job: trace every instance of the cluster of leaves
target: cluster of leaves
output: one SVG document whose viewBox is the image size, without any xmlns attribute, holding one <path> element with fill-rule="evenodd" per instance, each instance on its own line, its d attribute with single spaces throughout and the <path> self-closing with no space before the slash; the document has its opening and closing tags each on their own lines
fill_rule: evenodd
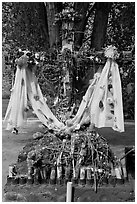
<svg viewBox="0 0 137 204">
<path fill-rule="evenodd" d="M 63 135 L 66 137 L 62 140 L 60 140 L 54 135 L 58 134 L 55 132 L 51 133 L 51 132 L 47 130 L 41 139 L 32 142 L 26 146 L 24 148 L 20 153 L 18 157 L 18 162 L 16 165 L 18 175 L 21 171 L 21 163 L 24 169 L 24 174 L 28 171 L 27 167 L 39 168 L 41 171 L 43 167 L 48 167 L 46 170 L 50 178 L 51 170 L 54 167 L 56 171 L 59 164 L 60 164 L 62 168 L 61 174 L 61 178 L 64 178 L 68 176 L 71 178 L 75 177 L 77 180 L 80 176 L 80 168 L 83 167 L 85 168 L 90 167 L 92 172 L 100 184 L 102 184 L 103 178 L 109 178 L 112 172 L 113 168 L 112 166 L 117 166 L 121 165 L 121 164 L 110 148 L 105 138 L 97 134 L 93 130 L 93 132 L 85 130 L 83 136 L 83 131 L 75 132 L 72 134 L 71 141 L 68 135 Z M 24 165 L 24 161 L 27 161 L 27 165 Z M 62 133 L 57 133 L 60 134 Z"/>
<path fill-rule="evenodd" d="M 134 43 L 135 37 L 135 3 L 133 2 L 121 2 L 117 3 L 113 3 L 109 18 L 109 20 L 107 30 L 106 44 L 112 43 L 120 50 L 130 50 L 134 47 L 135 41 Z"/>
<path fill-rule="evenodd" d="M 125 118 L 128 119 L 135 119 L 135 62 L 133 59 L 132 61 L 124 63 L 122 61 L 120 64 L 121 71 L 122 87 L 123 104 Z M 128 88 L 129 86 L 130 88 L 130 89 Z"/>
<path fill-rule="evenodd" d="M 122 85 L 123 97 L 123 103 L 125 118 L 134 119 L 135 98 L 135 3 L 133 2 L 120 2 L 116 3 L 117 2 L 113 3 L 109 18 L 108 26 L 107 28 L 107 32 L 106 43 L 109 44 L 114 44 L 121 52 L 124 51 L 132 51 L 132 57 L 130 61 L 126 59 L 120 60 L 118 62 L 121 72 Z M 130 93 L 127 91 L 128 85 L 132 82 L 133 84 L 132 89 Z"/>
<path fill-rule="evenodd" d="M 12 53 L 14 49 L 19 48 L 27 49 L 35 51 L 42 50 L 46 47 L 45 40 L 42 32 L 41 31 L 41 27 L 39 20 L 39 16 L 37 7 L 37 3 L 21 2 L 3 2 L 2 5 L 2 23 L 3 31 L 2 29 L 3 40 L 3 44 L 7 44 L 11 46 L 10 47 Z"/>
<path fill-rule="evenodd" d="M 74 7 L 74 3 L 72 2 L 68 2 L 63 3 L 63 9 L 59 14 L 58 12 L 55 16 L 55 22 L 62 21 L 62 20 L 65 21 L 69 22 L 70 21 L 79 21 L 81 19 L 81 15 L 77 12 L 75 12 Z"/>
</svg>

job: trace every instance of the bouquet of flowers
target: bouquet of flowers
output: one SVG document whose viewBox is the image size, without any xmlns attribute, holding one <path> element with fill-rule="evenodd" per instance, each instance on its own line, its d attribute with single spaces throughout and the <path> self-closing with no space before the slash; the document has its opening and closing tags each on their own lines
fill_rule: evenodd
<svg viewBox="0 0 137 204">
<path fill-rule="evenodd" d="M 109 47 L 108 45 L 105 49 L 104 53 L 105 57 L 113 59 L 115 59 L 119 58 L 119 54 L 120 55 L 118 52 L 116 47 L 111 45 Z"/>
<path fill-rule="evenodd" d="M 15 62 L 19 67 L 20 69 L 25 65 L 29 66 L 27 67 L 32 69 L 33 66 L 37 64 L 38 64 L 38 57 L 34 54 L 31 52 L 27 50 L 22 51 L 20 48 L 17 53 L 17 57 L 15 61 Z"/>
</svg>

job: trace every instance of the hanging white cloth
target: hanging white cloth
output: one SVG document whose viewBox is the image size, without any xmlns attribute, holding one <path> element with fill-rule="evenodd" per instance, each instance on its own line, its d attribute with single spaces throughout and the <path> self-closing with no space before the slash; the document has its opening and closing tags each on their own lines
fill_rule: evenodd
<svg viewBox="0 0 137 204">
<path fill-rule="evenodd" d="M 54 129 L 60 129 L 65 125 L 59 121 L 58 120 L 53 114 L 47 105 L 45 99 L 42 94 L 33 70 L 29 69 L 27 63 L 28 59 L 26 55 L 24 55 L 18 59 L 18 64 L 15 78 L 15 82 L 13 88 L 8 106 L 4 120 L 4 124 L 6 124 L 6 129 L 9 130 L 13 128 L 21 128 L 26 120 L 26 113 L 28 101 L 29 98 L 29 100 L 35 113 L 39 119 L 43 124 L 49 128 Z"/>
<path fill-rule="evenodd" d="M 117 63 L 113 60 L 112 59 L 108 59 L 102 71 L 101 75 L 96 74 L 94 79 L 90 86 L 89 87 L 81 103 L 78 111 L 75 117 L 71 120 L 67 121 L 68 130 L 72 131 L 73 130 L 79 129 L 83 124 L 88 123 L 94 124 L 96 128 L 107 127 L 111 127 L 115 130 L 123 133 L 124 129 L 123 108 L 122 99 L 121 84 L 119 72 Z"/>
<path fill-rule="evenodd" d="M 113 60 L 112 59 L 108 59 L 104 68 L 102 71 L 100 78 L 96 87 L 94 91 L 95 92 L 93 98 L 90 105 L 90 111 L 91 123 L 95 124 L 95 126 L 99 128 L 104 127 L 111 127 L 115 130 L 121 132 L 125 131 L 124 130 L 123 108 L 122 100 L 121 85 L 120 77 L 117 63 Z"/>
<path fill-rule="evenodd" d="M 25 121 L 26 117 L 27 103 L 29 98 L 29 100 L 35 113 L 41 122 L 50 129 L 63 130 L 72 131 L 80 128 L 82 124 L 89 123 L 94 124 L 97 128 L 106 127 L 111 127 L 115 130 L 120 132 L 124 132 L 124 123 L 122 98 L 121 83 L 120 76 L 117 63 L 112 59 L 108 59 L 101 73 L 96 73 L 81 103 L 78 111 L 76 115 L 73 119 L 66 121 L 66 126 L 55 117 L 46 103 L 46 101 L 42 94 L 41 90 L 38 83 L 33 70 L 29 69 L 27 62 L 28 59 L 26 55 L 24 55 L 17 61 L 19 62 L 17 68 L 14 85 L 13 89 L 4 120 L 7 125 L 7 129 L 17 128 L 22 127 Z"/>
<path fill-rule="evenodd" d="M 46 126 L 51 129 L 61 129 L 65 125 L 57 119 L 51 111 L 47 104 L 46 105 L 46 101 L 42 94 L 41 90 L 38 83 L 34 73 L 27 69 L 26 71 L 27 79 L 28 97 L 29 100 L 35 113 L 41 122 Z"/>
<path fill-rule="evenodd" d="M 91 82 L 91 83 L 88 88 L 85 95 L 84 94 L 83 99 L 80 105 L 77 113 L 73 119 L 69 120 L 66 121 L 68 131 L 69 130 L 79 129 L 82 124 L 85 124 L 90 122 L 90 116 L 89 118 L 90 113 L 88 107 L 90 103 L 92 96 L 93 98 L 94 90 L 97 84 L 100 77 L 100 73 L 96 73 L 94 76 L 94 78 Z"/>
<path fill-rule="evenodd" d="M 16 72 L 14 85 L 12 89 L 11 95 L 8 106 L 5 116 L 4 120 L 4 124 L 6 124 L 6 129 L 9 130 L 15 127 L 15 128 L 22 127 L 24 124 L 26 117 L 26 113 L 24 110 L 26 109 L 27 105 L 27 86 L 26 77 L 26 73 L 25 68 L 26 70 L 26 64 L 24 64 L 21 70 L 19 67 L 20 66 L 17 66 L 17 70 Z"/>
</svg>

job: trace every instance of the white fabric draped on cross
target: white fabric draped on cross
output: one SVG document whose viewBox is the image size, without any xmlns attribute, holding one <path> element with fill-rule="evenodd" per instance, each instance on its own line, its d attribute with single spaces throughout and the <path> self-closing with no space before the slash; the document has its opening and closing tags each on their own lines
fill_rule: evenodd
<svg viewBox="0 0 137 204">
<path fill-rule="evenodd" d="M 105 127 L 112 127 L 115 131 L 123 132 L 124 130 L 123 108 L 122 99 L 121 83 L 120 76 L 117 63 L 112 59 L 108 58 L 106 63 L 101 73 L 96 73 L 83 98 L 78 111 L 76 115 L 73 119 L 66 121 L 66 125 L 59 121 L 54 115 L 51 111 L 46 103 L 46 101 L 42 94 L 41 90 L 38 83 L 33 71 L 28 68 L 27 63 L 24 63 L 22 67 L 17 66 L 14 86 L 11 95 L 9 103 L 4 120 L 5 123 L 7 123 L 7 128 L 8 130 L 14 127 L 18 128 L 23 126 L 25 119 L 25 115 L 27 107 L 28 98 L 35 113 L 41 122 L 46 126 L 51 129 L 72 131 L 80 128 L 82 124 L 89 123 L 89 122 L 93 124 L 98 128 Z"/>
<path fill-rule="evenodd" d="M 53 128 L 59 129 L 65 126 L 64 125 L 64 124 L 59 121 L 54 115 L 51 111 L 46 103 L 46 101 L 42 94 L 41 90 L 38 83 L 33 71 L 28 68 L 27 63 L 23 63 L 25 64 L 20 68 L 18 65 L 15 78 L 15 82 L 13 88 L 8 106 L 4 120 L 4 123 L 8 124 L 6 129 L 9 130 L 15 127 L 15 128 L 19 128 L 23 126 L 25 121 L 26 117 L 25 117 L 28 105 L 28 98 L 34 111 L 40 121 L 46 126 L 51 129 L 55 129 Z M 27 62 L 27 58 L 26 56 L 26 60 Z"/>
</svg>

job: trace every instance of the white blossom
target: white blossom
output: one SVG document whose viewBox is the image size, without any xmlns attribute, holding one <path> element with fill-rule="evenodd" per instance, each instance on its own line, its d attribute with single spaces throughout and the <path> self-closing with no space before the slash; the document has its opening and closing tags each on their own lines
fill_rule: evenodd
<svg viewBox="0 0 137 204">
<path fill-rule="evenodd" d="M 39 59 L 39 53 L 35 53 L 35 58 L 38 59 Z"/>
<path fill-rule="evenodd" d="M 115 59 L 119 57 L 119 54 L 116 47 L 111 45 L 105 48 L 105 50 L 104 55 L 105 53 L 105 57 L 113 59 Z"/>
</svg>

